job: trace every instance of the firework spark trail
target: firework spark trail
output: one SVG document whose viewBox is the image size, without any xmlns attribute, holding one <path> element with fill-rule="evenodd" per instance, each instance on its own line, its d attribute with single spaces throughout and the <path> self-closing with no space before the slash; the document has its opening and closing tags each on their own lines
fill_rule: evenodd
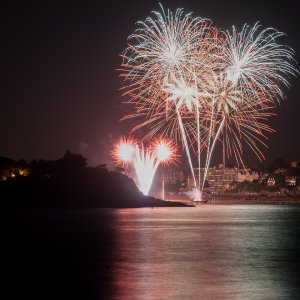
<svg viewBox="0 0 300 300">
<path fill-rule="evenodd" d="M 211 114 L 210 118 L 210 122 L 208 138 L 206 154 L 206 158 L 205 165 L 204 174 L 205 172 L 203 179 L 202 190 L 203 190 L 207 174 L 207 173 L 209 166 L 209 152 L 211 141 L 213 125 L 213 121 L 215 105 L 215 98 L 213 97 L 212 96 Z M 200 141 L 199 142 L 200 144 Z"/>
<path fill-rule="evenodd" d="M 150 189 L 156 172 L 160 164 L 168 164 L 176 161 L 177 157 L 177 150 L 174 143 L 170 140 L 159 137 L 152 141 L 149 147 L 145 148 L 143 144 L 137 142 L 134 138 L 129 138 L 121 137 L 119 141 L 114 146 L 111 154 L 113 158 L 117 165 L 122 165 L 128 167 L 128 163 L 132 163 L 137 177 L 137 185 L 139 189 L 144 195 L 148 195 Z"/>
<path fill-rule="evenodd" d="M 193 179 L 194 185 L 197 191 L 197 199 L 201 199 L 201 168 L 200 170 L 201 164 L 200 141 L 200 108 L 199 97 L 209 97 L 211 94 L 204 92 L 199 92 L 195 86 L 191 84 L 187 84 L 185 80 L 182 78 L 178 81 L 173 75 L 173 83 L 166 83 L 164 90 L 168 95 L 167 101 L 173 101 L 177 113 L 181 134 L 183 141 L 184 147 L 188 158 L 189 164 Z M 196 178 L 193 166 L 190 152 L 190 148 L 188 145 L 185 131 L 180 112 L 184 108 L 192 114 L 194 109 L 196 112 L 197 134 L 197 147 L 198 169 L 198 184 L 197 186 Z"/>
<path fill-rule="evenodd" d="M 200 136 L 201 138 L 200 129 L 200 114 L 199 107 L 197 107 L 197 117 L 196 115 L 197 121 L 197 142 L 198 166 L 198 192 L 197 199 L 201 200 L 200 199 L 202 198 L 201 185 L 201 149 L 200 143 L 201 141 Z"/>
<path fill-rule="evenodd" d="M 138 186 L 140 190 L 144 195 L 148 195 L 155 174 L 160 163 L 155 154 L 155 153 L 151 152 L 148 150 L 144 150 L 144 148 L 142 145 L 141 150 L 137 145 L 136 148 L 136 156 L 133 162 L 138 181 Z"/>
<path fill-rule="evenodd" d="M 198 92 L 195 99 L 195 89 L 182 79 L 188 74 L 187 78 L 196 77 L 199 68 L 207 70 L 211 65 L 204 60 L 208 58 L 207 54 L 214 45 L 211 41 L 213 37 L 210 21 L 199 18 L 192 18 L 191 14 L 183 15 L 183 9 L 177 9 L 174 16 L 171 11 L 165 12 L 162 7 L 162 13 L 154 12 L 154 18 L 149 17 L 143 22 L 138 22 L 139 27 L 134 34 L 129 37 L 129 41 L 134 42 L 124 52 L 123 72 L 121 76 L 125 76 L 125 81 L 130 83 L 126 86 L 126 94 L 131 96 L 130 102 L 136 103 L 138 113 L 148 108 L 147 116 L 148 118 L 154 115 L 157 110 L 163 108 L 168 115 L 168 101 L 173 101 L 176 109 L 180 132 L 184 147 L 187 154 L 192 175 L 195 183 L 196 183 L 195 175 L 191 161 L 191 156 L 181 116 L 179 107 L 185 104 L 190 111 L 193 104 L 198 106 L 198 96 L 206 96 Z M 166 103 L 159 101 L 162 95 L 161 90 L 165 91 L 169 87 L 175 94 L 167 96 Z M 198 59 L 201 53 L 202 59 Z"/>
<path fill-rule="evenodd" d="M 246 23 L 240 32 L 232 25 L 232 33 L 228 31 L 225 32 L 226 40 L 226 44 L 223 50 L 223 54 L 224 68 L 225 72 L 234 85 L 241 83 L 255 96 L 255 91 L 263 92 L 266 97 L 278 100 L 284 97 L 283 92 L 278 84 L 281 83 L 289 88 L 290 85 L 288 79 L 290 76 L 294 76 L 299 73 L 292 63 L 295 62 L 293 50 L 287 46 L 278 44 L 276 40 L 286 34 L 280 32 L 273 28 L 267 28 L 259 31 L 261 25 L 257 22 L 252 28 Z"/>
<path fill-rule="evenodd" d="M 136 149 L 136 156 L 134 160 L 134 166 L 135 170 L 138 180 L 138 184 L 139 188 L 143 193 L 144 195 L 148 195 L 157 169 L 161 163 L 169 164 L 175 160 L 177 156 L 175 147 L 173 143 L 169 140 L 158 138 L 153 141 L 150 147 L 145 150 L 143 144 L 140 149 L 137 144 Z"/>
<path fill-rule="evenodd" d="M 192 161 L 189 149 L 185 132 L 181 117 L 177 105 L 176 106 L 176 110 L 177 112 L 179 125 L 181 133 L 181 136 L 183 140 L 184 145 L 188 159 L 189 164 L 193 179 L 195 187 L 197 186 L 195 175 L 192 163 Z"/>
<path fill-rule="evenodd" d="M 215 138 L 214 136 L 213 142 L 210 149 L 208 147 L 207 167 L 205 168 L 205 172 L 203 180 L 202 189 L 203 190 L 206 178 L 207 178 L 208 166 L 209 168 L 211 158 L 214 148 L 215 145 L 217 140 L 218 139 L 224 124 L 225 120 L 225 116 L 224 116 L 220 124 L 217 132 Z"/>
<path fill-rule="evenodd" d="M 226 118 L 230 118 L 232 111 L 237 111 L 238 107 L 244 100 L 240 91 L 234 87 L 222 72 L 219 76 L 216 73 L 213 77 L 209 82 L 208 86 L 211 90 L 212 100 L 210 122 L 210 130 L 208 138 L 208 144 L 206 152 L 206 161 L 203 180 L 202 185 L 202 190 L 203 190 L 208 171 L 210 164 L 211 158 L 216 142 L 218 139 L 224 124 Z M 218 122 L 217 118 L 219 113 L 222 115 L 222 119 L 215 135 L 212 140 L 212 134 L 215 127 Z"/>
<path fill-rule="evenodd" d="M 192 161 L 191 150 L 195 141 L 199 170 L 199 189 L 200 183 L 201 150 L 206 152 L 205 169 L 202 184 L 203 189 L 211 159 L 217 142 L 221 140 L 223 148 L 223 158 L 233 156 L 238 164 L 244 165 L 242 155 L 244 145 L 248 146 L 260 160 L 264 157 L 258 145 L 266 146 L 262 139 L 267 139 L 265 132 L 273 132 L 266 122 L 272 113 L 267 112 L 284 96 L 282 86 L 289 87 L 289 78 L 299 73 L 293 65 L 295 63 L 293 50 L 286 46 L 278 44 L 277 39 L 285 35 L 273 28 L 262 29 L 258 22 L 252 27 L 245 24 L 240 32 L 233 26 L 231 31 L 221 31 L 214 26 L 210 20 L 197 17 L 193 18 L 190 13 L 184 14 L 183 9 L 177 9 L 174 15 L 170 10 L 165 11 L 161 5 L 161 12 L 155 12 L 143 22 L 136 23 L 138 27 L 129 38 L 129 45 L 123 54 L 123 62 L 120 76 L 124 78 L 124 95 L 129 96 L 129 101 L 137 113 L 127 117 L 144 116 L 147 120 L 134 127 L 134 131 L 150 124 L 151 130 L 147 133 L 146 138 L 161 132 L 175 136 L 178 129 L 188 159 L 195 186 L 197 186 Z"/>
<path fill-rule="evenodd" d="M 198 59 L 193 53 L 200 50 L 198 41 L 210 31 L 210 25 L 206 24 L 208 20 L 197 18 L 192 18 L 190 14 L 183 15 L 183 9 L 178 9 L 174 14 L 170 11 L 165 12 L 161 5 L 162 13 L 157 12 L 153 12 L 153 18 L 149 17 L 143 22 L 138 22 L 138 29 L 128 38 L 130 44 L 123 54 L 122 75 L 127 83 L 125 87 L 126 93 L 132 98 L 128 101 L 138 104 L 139 108 L 148 107 L 149 113 L 154 112 L 162 105 L 160 100 L 162 83 L 166 78 L 183 74 L 193 75 L 200 66 L 207 68 L 208 64 L 203 61 Z M 201 51 L 207 52 L 207 47 Z M 205 45 L 209 45 L 208 39 Z"/>
</svg>

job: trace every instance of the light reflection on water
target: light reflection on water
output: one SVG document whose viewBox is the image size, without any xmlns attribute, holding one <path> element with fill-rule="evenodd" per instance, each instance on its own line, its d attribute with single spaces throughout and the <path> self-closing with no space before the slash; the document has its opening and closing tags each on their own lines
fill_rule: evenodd
<svg viewBox="0 0 300 300">
<path fill-rule="evenodd" d="M 0 256 L 2 258 L 1 271 L 5 275 L 1 285 L 12 297 L 4 299 L 70 299 L 74 300 L 105 299 L 139 300 L 156 299 L 188 300 L 193 299 L 231 300 L 252 299 L 300 299 L 300 207 L 255 205 L 205 205 L 194 208 L 95 209 L 77 210 L 34 210 L 0 211 L 0 235 L 1 239 Z"/>
<path fill-rule="evenodd" d="M 298 252 L 300 208 L 269 206 L 201 206 L 196 208 L 180 208 L 128 209 L 114 211 L 115 221 L 112 227 L 116 234 L 114 247 L 110 257 L 109 294 L 112 299 L 299 299 L 300 295 L 298 287 L 299 279 L 299 263 Z"/>
</svg>

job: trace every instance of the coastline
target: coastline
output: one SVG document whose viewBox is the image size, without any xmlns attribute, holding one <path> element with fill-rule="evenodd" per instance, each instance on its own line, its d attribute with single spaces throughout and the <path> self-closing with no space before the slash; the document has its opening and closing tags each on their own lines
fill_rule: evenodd
<svg viewBox="0 0 300 300">
<path fill-rule="evenodd" d="M 220 196 L 208 196 L 204 197 L 204 201 L 199 203 L 195 203 L 187 197 L 183 198 L 176 197 L 178 198 L 172 197 L 165 199 L 171 201 L 179 201 L 183 203 L 188 203 L 196 205 L 252 205 L 250 204 L 257 205 L 300 205 L 300 196 L 288 197 L 280 196 L 250 196 L 244 197 L 240 196 L 236 197 Z"/>
</svg>

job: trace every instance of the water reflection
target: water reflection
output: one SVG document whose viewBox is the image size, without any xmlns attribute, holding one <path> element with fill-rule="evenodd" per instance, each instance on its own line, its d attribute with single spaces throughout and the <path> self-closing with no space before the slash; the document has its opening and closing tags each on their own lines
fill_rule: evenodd
<svg viewBox="0 0 300 300">
<path fill-rule="evenodd" d="M 180 300 L 193 299 L 234 300 L 247 299 L 300 299 L 300 261 L 299 257 L 300 243 L 300 207 L 280 206 L 238 206 L 204 205 L 196 208 L 167 208 L 75 210 L 54 210 L 0 211 L 1 258 L 2 286 L 2 295 L 10 294 L 9 299 L 77 299 L 81 300 L 100 299 L 144 300 L 151 299 L 176 299 Z"/>
<path fill-rule="evenodd" d="M 114 226 L 116 233 L 115 247 L 111 255 L 111 261 L 112 265 L 110 287 L 110 295 L 112 299 L 297 299 L 300 294 L 298 289 L 299 277 L 299 260 L 295 250 L 296 243 L 299 238 L 299 209 L 255 206 L 203 206 L 198 208 L 119 210 L 115 212 L 115 222 Z"/>
</svg>

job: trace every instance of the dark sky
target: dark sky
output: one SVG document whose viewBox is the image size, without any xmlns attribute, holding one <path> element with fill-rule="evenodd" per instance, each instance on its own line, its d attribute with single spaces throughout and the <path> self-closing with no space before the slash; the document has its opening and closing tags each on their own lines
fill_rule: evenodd
<svg viewBox="0 0 300 300">
<path fill-rule="evenodd" d="M 148 16 L 151 10 L 159 10 L 158 1 L 109 1 L 85 1 L 8 1 L 0 6 L 1 54 L 0 88 L 1 98 L 0 121 L 0 156 L 6 156 L 18 159 L 23 158 L 29 161 L 34 158 L 55 159 L 62 156 L 66 149 L 84 154 L 92 165 L 105 161 L 114 138 L 127 132 L 121 129 L 126 125 L 118 121 L 125 113 L 119 89 L 122 83 L 118 77 L 117 69 L 121 61 L 119 55 L 126 46 L 127 36 L 133 31 L 135 22 Z M 199 0 L 179 1 L 162 1 L 165 8 L 175 9 L 183 6 L 186 12 L 193 11 L 195 16 L 209 17 L 217 26 L 227 30 L 234 24 L 239 27 L 246 22 L 252 24 L 259 20 L 264 27 L 272 26 L 289 35 L 281 42 L 292 46 L 296 52 L 296 59 L 300 62 L 300 44 L 299 40 L 300 18 L 300 5 L 295 1 L 281 1 L 277 4 L 273 1 L 203 1 Z M 271 120 L 270 124 L 277 132 L 270 136 L 269 149 L 264 152 L 269 159 L 283 157 L 288 161 L 292 159 L 300 159 L 300 83 L 299 78 L 292 81 L 293 87 L 286 92 L 287 100 L 275 110 L 278 116 Z M 246 161 L 255 162 L 255 156 L 246 152 Z"/>
</svg>

